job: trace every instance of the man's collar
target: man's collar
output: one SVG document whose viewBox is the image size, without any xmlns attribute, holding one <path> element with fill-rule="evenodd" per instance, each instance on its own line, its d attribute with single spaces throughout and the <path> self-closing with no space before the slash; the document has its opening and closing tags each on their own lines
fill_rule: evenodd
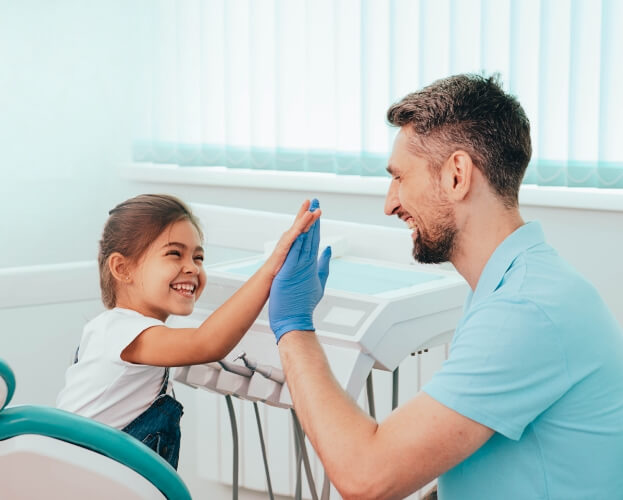
<svg viewBox="0 0 623 500">
<path fill-rule="evenodd" d="M 497 289 L 505 274 L 519 254 L 536 245 L 544 243 L 545 239 L 543 231 L 539 222 L 530 222 L 521 226 L 503 240 L 501 244 L 497 247 L 487 262 L 482 272 L 473 295 L 468 298 L 468 307 L 472 307 L 471 306 Z"/>
</svg>

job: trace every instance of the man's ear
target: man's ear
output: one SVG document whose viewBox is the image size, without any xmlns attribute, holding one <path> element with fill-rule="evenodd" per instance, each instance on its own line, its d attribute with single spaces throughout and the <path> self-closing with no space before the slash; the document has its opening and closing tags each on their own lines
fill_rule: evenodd
<svg viewBox="0 0 623 500">
<path fill-rule="evenodd" d="M 111 273 L 116 280 L 125 283 L 130 283 L 132 279 L 130 272 L 130 266 L 128 260 L 122 254 L 118 252 L 114 252 L 109 256 L 108 261 L 108 266 Z"/>
<path fill-rule="evenodd" d="M 451 154 L 442 167 L 441 177 L 442 187 L 449 198 L 455 201 L 462 201 L 468 194 L 472 185 L 472 177 L 474 166 L 470 155 L 463 150 L 457 150 Z"/>
</svg>

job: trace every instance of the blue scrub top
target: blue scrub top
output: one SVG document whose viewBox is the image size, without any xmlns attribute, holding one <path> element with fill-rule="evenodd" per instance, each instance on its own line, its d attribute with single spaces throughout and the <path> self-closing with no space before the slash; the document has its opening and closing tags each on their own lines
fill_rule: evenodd
<svg viewBox="0 0 623 500">
<path fill-rule="evenodd" d="M 506 238 L 488 260 L 474 292 L 468 296 L 463 317 L 456 330 L 448 359 L 423 390 L 444 405 L 494 430 L 494 435 L 478 451 L 439 478 L 439 496 L 441 500 L 501 499 L 506 500 L 549 499 L 572 500 L 623 498 L 623 332 L 593 286 L 568 265 L 545 241 L 541 226 L 533 222 L 522 226 Z"/>
</svg>

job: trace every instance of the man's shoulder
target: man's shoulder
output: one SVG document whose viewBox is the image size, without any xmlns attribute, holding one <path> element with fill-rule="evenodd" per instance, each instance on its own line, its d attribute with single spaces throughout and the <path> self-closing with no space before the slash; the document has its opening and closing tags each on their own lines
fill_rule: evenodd
<svg viewBox="0 0 623 500">
<path fill-rule="evenodd" d="M 513 339 L 517 333 L 522 333 L 516 337 L 526 339 L 531 336 L 539 336 L 541 331 L 552 333 L 556 328 L 547 306 L 538 302 L 526 292 L 504 293 L 497 291 L 482 300 L 468 311 L 457 328 L 457 332 L 469 331 L 474 332 L 486 332 L 490 335 L 499 336 L 503 334 Z"/>
<path fill-rule="evenodd" d="M 505 273 L 498 287 L 488 299 L 497 305 L 508 303 L 516 306 L 524 304 L 528 306 L 533 305 L 545 311 L 552 309 L 558 310 L 563 309 L 571 314 L 574 310 L 568 311 L 568 306 L 586 301 L 587 306 L 601 301 L 601 298 L 593 285 L 551 247 L 546 244 L 542 244 L 523 252 L 514 260 Z"/>
<path fill-rule="evenodd" d="M 460 325 L 460 330 L 480 331 L 485 330 L 495 331 L 497 336 L 503 332 L 513 342 L 557 342 L 562 346 L 581 346 L 586 340 L 587 332 L 600 332 L 592 337 L 595 342 L 598 337 L 604 340 L 620 336 L 621 331 L 608 307 L 594 286 L 563 259 L 547 249 L 542 256 L 539 251 L 519 256 L 509 268 L 499 286 L 489 295 L 481 299 L 468 310 Z"/>
<path fill-rule="evenodd" d="M 544 242 L 529 248 L 517 255 L 505 273 L 505 278 L 521 279 L 526 284 L 542 284 L 546 281 L 549 282 L 556 279 L 585 279 L 553 248 Z"/>
</svg>

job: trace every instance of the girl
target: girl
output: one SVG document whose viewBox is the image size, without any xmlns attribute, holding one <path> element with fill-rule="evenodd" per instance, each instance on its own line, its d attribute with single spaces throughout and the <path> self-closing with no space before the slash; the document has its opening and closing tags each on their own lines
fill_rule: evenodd
<svg viewBox="0 0 623 500">
<path fill-rule="evenodd" d="M 98 258 L 102 299 L 107 310 L 85 325 L 75 363 L 67 370 L 65 386 L 57 398 L 57 406 L 121 429 L 145 443 L 177 469 L 180 438 L 179 423 L 183 406 L 169 394 L 168 367 L 205 363 L 220 360 L 236 345 L 258 316 L 268 297 L 272 282 L 296 237 L 309 229 L 321 213 L 307 201 L 303 203 L 292 226 L 284 233 L 273 252 L 260 269 L 229 299 L 197 328 L 169 328 L 164 323 L 169 315 L 190 315 L 205 286 L 203 235 L 198 221 L 186 205 L 173 196 L 145 194 L 125 201 L 110 211 L 100 243 Z"/>
</svg>

